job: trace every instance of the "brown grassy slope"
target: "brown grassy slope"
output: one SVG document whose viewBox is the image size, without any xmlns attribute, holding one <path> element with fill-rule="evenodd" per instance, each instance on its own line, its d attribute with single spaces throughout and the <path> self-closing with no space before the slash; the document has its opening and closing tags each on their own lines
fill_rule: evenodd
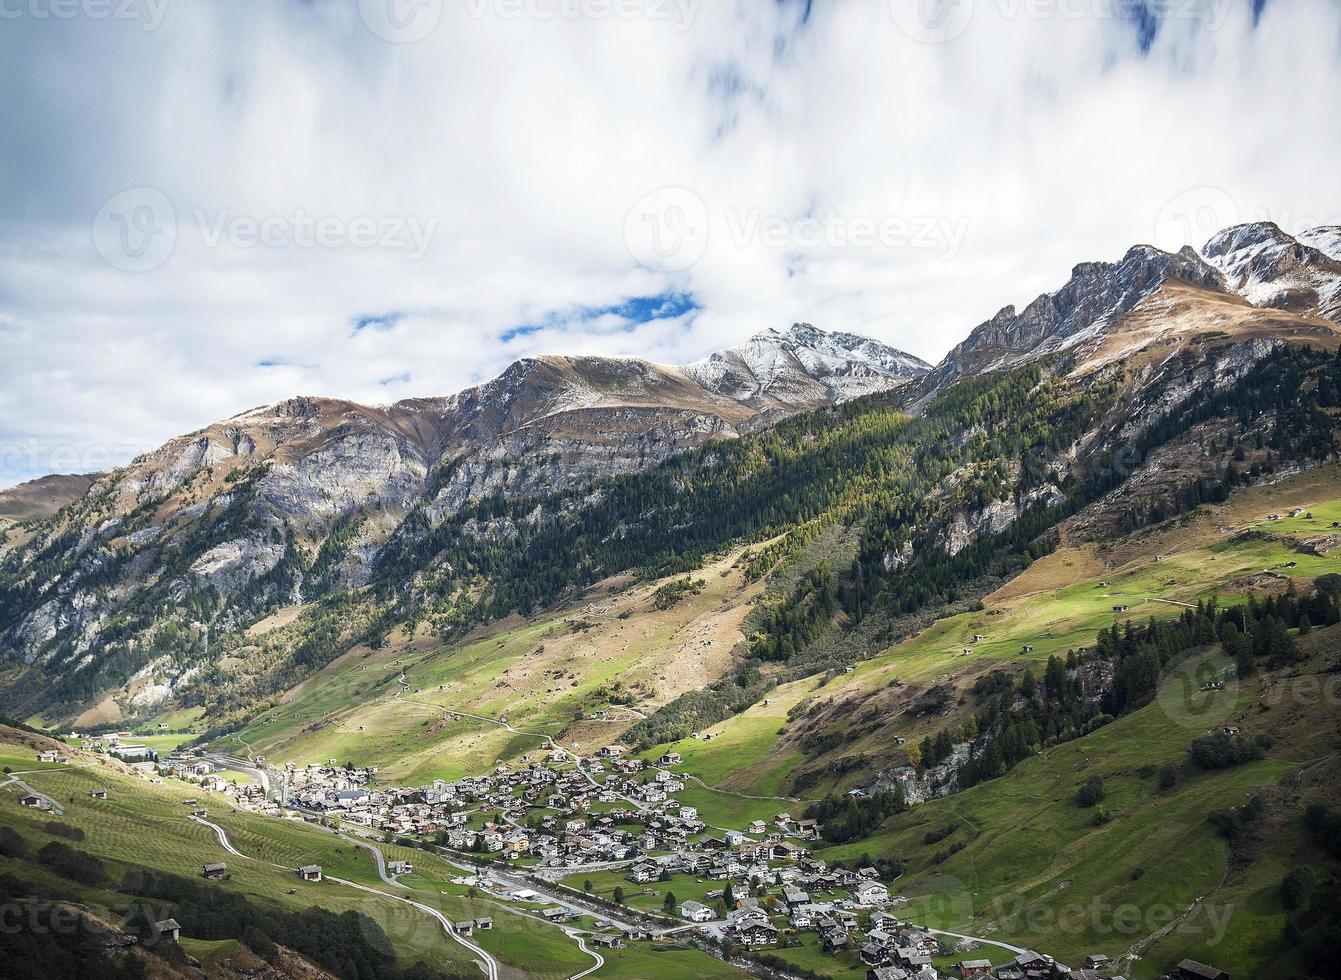
<svg viewBox="0 0 1341 980">
<path fill-rule="evenodd" d="M 23 521 L 51 516 L 67 504 L 83 495 L 101 474 L 53 474 L 20 484 L 14 487 L 0 491 L 0 517 L 16 521 Z"/>
</svg>

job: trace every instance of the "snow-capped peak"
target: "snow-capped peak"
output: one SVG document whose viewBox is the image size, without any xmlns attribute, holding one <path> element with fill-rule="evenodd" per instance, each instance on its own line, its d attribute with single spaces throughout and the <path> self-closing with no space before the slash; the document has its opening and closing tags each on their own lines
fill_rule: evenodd
<svg viewBox="0 0 1341 980">
<path fill-rule="evenodd" d="M 789 397 L 799 390 L 816 389 L 832 401 L 842 401 L 889 388 L 925 373 L 931 367 L 918 358 L 868 338 L 849 333 L 825 331 L 807 323 L 797 323 L 785 330 L 772 328 L 755 335 L 744 344 L 715 353 L 684 368 L 684 372 L 709 389 L 750 403 L 762 403 L 777 397 Z"/>
<path fill-rule="evenodd" d="M 1265 221 L 1234 226 L 1218 233 L 1207 242 L 1202 251 L 1208 261 L 1223 273 L 1231 288 L 1254 306 L 1301 310 L 1313 309 L 1334 320 L 1341 310 L 1341 227 L 1322 226 L 1291 236 L 1273 222 Z"/>
</svg>

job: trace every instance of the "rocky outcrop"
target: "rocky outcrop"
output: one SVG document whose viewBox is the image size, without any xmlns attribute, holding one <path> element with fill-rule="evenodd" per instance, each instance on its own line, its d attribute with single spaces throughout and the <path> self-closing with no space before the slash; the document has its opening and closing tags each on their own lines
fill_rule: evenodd
<svg viewBox="0 0 1341 980">
<path fill-rule="evenodd" d="M 61 500 L 68 508 L 13 552 L 3 583 L 19 583 L 40 563 L 40 581 L 0 616 L 0 652 L 29 663 L 77 666 L 99 650 L 102 628 L 131 602 L 144 611 L 166 604 L 209 610 L 219 628 L 236 628 L 302 596 L 303 588 L 347 588 L 367 583 L 383 548 L 412 513 L 422 531 L 495 494 L 514 499 L 573 490 L 658 465 L 688 448 L 735 437 L 752 425 L 891 388 L 926 370 L 925 363 L 867 338 L 798 326 L 770 332 L 684 368 L 634 358 L 534 357 L 516 362 L 494 380 L 451 396 L 372 407 L 335 399 L 301 396 L 254 409 L 167 443 L 108 476 L 85 482 L 82 497 Z M 153 615 L 139 625 L 121 619 L 117 634 L 127 660 L 142 656 Z M 304 566 L 321 561 L 315 575 L 305 578 Z M 168 613 L 186 622 L 187 612 Z"/>
<path fill-rule="evenodd" d="M 1039 296 L 1021 312 L 1008 305 L 979 326 L 934 369 L 910 387 L 910 405 L 920 408 L 957 378 L 1006 368 L 1067 351 L 1095 338 L 1166 283 L 1176 280 L 1214 290 L 1225 290 L 1225 277 L 1189 247 L 1174 255 L 1149 246 L 1135 246 L 1118 263 L 1090 262 L 1076 265 L 1068 282 L 1057 291 Z"/>
<path fill-rule="evenodd" d="M 959 790 L 958 771 L 970 758 L 971 744 L 966 742 L 954 745 L 951 755 L 941 763 L 923 770 L 910 766 L 900 766 L 881 773 L 871 788 L 871 792 L 886 792 L 901 791 L 907 805 L 916 805 L 935 799 L 951 795 Z"/>
<path fill-rule="evenodd" d="M 1189 246 L 1174 254 L 1144 245 L 1131 248 L 1119 262 L 1082 262 L 1059 290 L 1036 297 L 1022 312 L 1009 305 L 977 327 L 932 370 L 906 387 L 905 402 L 913 410 L 920 410 L 956 379 L 1013 367 L 1056 355 L 1082 364 L 1103 350 L 1110 362 L 1157 342 L 1197 340 L 1201 335 L 1261 336 L 1334 332 L 1341 309 L 1341 230 L 1329 225 L 1292 237 L 1268 221 L 1229 228 L 1211 238 L 1199 253 Z M 1277 317 L 1250 315 L 1263 308 L 1289 315 Z"/>
<path fill-rule="evenodd" d="M 1207 260 L 1223 273 L 1233 289 L 1255 306 L 1320 314 L 1333 320 L 1341 312 L 1341 263 L 1336 256 L 1339 237 L 1334 226 L 1315 229 L 1297 239 L 1269 221 L 1235 226 L 1218 233 L 1202 248 Z"/>
</svg>

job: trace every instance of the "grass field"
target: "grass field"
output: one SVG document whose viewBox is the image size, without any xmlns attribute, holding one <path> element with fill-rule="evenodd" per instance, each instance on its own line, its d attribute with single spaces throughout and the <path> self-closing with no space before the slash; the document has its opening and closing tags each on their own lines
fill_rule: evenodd
<svg viewBox="0 0 1341 980">
<path fill-rule="evenodd" d="M 1158 790 L 1154 769 L 1166 762 L 1184 765 L 1189 739 L 1205 731 L 1161 700 L 1073 742 L 1061 744 L 1023 763 L 1006 776 L 893 817 L 881 832 L 860 842 L 822 851 L 824 858 L 857 861 L 865 854 L 902 860 L 906 875 L 898 887 L 911 898 L 911 912 L 926 924 L 1047 951 L 1069 962 L 1096 950 L 1115 957 L 1178 918 L 1200 897 L 1204 904 L 1132 968 L 1135 977 L 1154 977 L 1195 948 L 1211 961 L 1264 969 L 1262 934 L 1278 935 L 1284 918 L 1275 895 L 1299 835 L 1285 837 L 1253 865 L 1249 875 L 1227 887 L 1229 846 L 1206 823 L 1208 812 L 1243 802 L 1251 793 L 1270 789 L 1299 768 L 1297 763 L 1274 757 L 1221 772 L 1202 773 L 1186 765 L 1183 780 L 1171 791 Z M 1095 824 L 1095 811 L 1075 802 L 1079 784 L 1094 774 L 1104 779 L 1109 823 Z M 1245 725 L 1261 689 L 1257 682 L 1236 691 L 1229 716 Z M 952 825 L 958 828 L 941 842 L 926 844 L 926 832 Z M 964 848 L 938 864 L 934 854 L 957 842 Z"/>
<path fill-rule="evenodd" d="M 273 868 L 259 860 L 240 860 L 224 852 L 211 830 L 189 821 L 184 799 L 197 797 L 210 811 L 211 818 L 228 829 L 242 853 L 283 860 L 288 869 L 313 862 L 372 884 L 376 879 L 371 856 L 361 859 L 339 853 L 351 848 L 318 831 L 267 818 L 228 811 L 225 799 L 170 780 L 161 785 L 122 775 L 109 767 L 94 766 L 87 768 L 68 767 L 24 777 L 33 787 L 58 799 L 66 810 L 60 820 L 84 830 L 87 838 L 78 847 L 108 862 L 116 879 L 121 871 L 133 866 L 153 868 L 191 878 L 198 877 L 203 863 L 227 862 L 231 877 L 226 886 L 262 903 L 295 909 L 315 904 L 336 910 L 353 909 L 363 910 L 391 932 L 407 918 L 404 905 L 329 883 L 302 884 L 291 871 Z M 416 929 L 402 948 L 409 957 L 445 964 L 466 962 L 464 951 L 430 928 Z M 18 807 L 16 788 L 10 785 L 0 797 L 6 821 L 38 843 L 48 839 L 40 827 L 50 816 Z M 109 789 L 108 800 L 91 800 L 88 792 L 97 786 Z"/>
<path fill-rule="evenodd" d="M 946 716 L 913 717 L 901 709 L 909 694 L 943 683 L 964 691 L 978 677 L 998 668 L 1017 673 L 1031 666 L 1038 675 L 1049 657 L 1093 645 L 1098 631 L 1116 623 L 1174 618 L 1199 600 L 1217 597 L 1222 605 L 1238 602 L 1286 573 L 1303 585 L 1318 575 L 1341 572 L 1341 548 L 1320 557 L 1296 550 L 1299 541 L 1330 532 L 1330 522 L 1341 519 L 1341 468 L 1329 466 L 1238 496 L 1232 503 L 1191 513 L 1160 527 L 1105 545 L 1066 546 L 1043 558 L 984 601 L 984 609 L 943 619 L 911 638 L 877 654 L 819 689 L 811 679 L 778 688 L 767 706 L 760 704 L 705 731 L 713 739 L 686 739 L 646 754 L 652 759 L 668 748 L 684 756 L 686 770 L 713 786 L 752 795 L 817 797 L 869 781 L 873 766 L 890 765 L 894 735 L 916 742 L 964 719 L 964 707 Z M 798 769 L 853 757 L 869 760 L 839 777 L 824 775 L 800 793 L 793 788 Z M 799 744 L 802 733 L 841 732 L 848 740 L 827 754 L 806 755 Z M 701 797 L 694 802 L 724 820 L 750 813 L 749 806 Z M 828 708 L 816 721 L 787 724 L 787 713 L 795 706 Z M 1283 512 L 1302 505 L 1314 516 L 1266 521 L 1268 513 Z M 1245 535 L 1268 531 L 1276 540 Z M 864 719 L 864 732 L 851 731 Z"/>
<path fill-rule="evenodd" d="M 314 884 L 300 881 L 290 869 L 316 863 L 327 873 L 385 890 L 370 851 L 301 821 L 285 821 L 230 809 L 226 799 L 173 780 L 158 784 L 126 775 L 107 765 L 37 767 L 26 778 L 35 788 L 58 799 L 67 811 L 60 820 L 84 830 L 87 838 L 76 846 L 107 862 L 113 881 L 131 867 L 148 867 L 194 879 L 204 863 L 225 862 L 231 878 L 222 885 L 265 905 L 298 910 L 315 904 L 333 910 L 358 909 L 378 921 L 406 963 L 419 959 L 431 964 L 460 968 L 469 964 L 469 954 L 446 937 L 436 920 L 402 903 L 362 893 L 329 881 Z M 454 920 L 492 915 L 496 929 L 476 934 L 481 945 L 523 976 L 560 980 L 593 964 L 558 927 L 519 913 L 485 895 L 469 899 L 466 888 L 452 881 L 461 874 L 433 853 L 392 844 L 377 844 L 388 860 L 410 860 L 416 872 L 401 879 L 417 900 L 438 908 Z M 664 955 L 635 947 L 596 975 L 628 976 L 650 957 L 678 971 L 672 975 L 736 976 L 740 973 L 693 949 Z M 41 828 L 51 815 L 18 807 L 18 788 L 12 785 L 0 793 L 0 814 L 37 846 L 51 839 Z M 198 799 L 246 860 L 224 852 L 212 831 L 187 819 L 186 798 Z M 126 897 L 101 889 L 80 889 L 83 899 L 108 909 L 124 905 Z M 46 876 L 45 870 L 23 862 L 0 858 L 0 870 L 11 870 L 31 880 Z M 213 959 L 231 952 L 229 944 L 201 943 L 200 951 Z M 106 787 L 108 800 L 90 799 L 89 790 Z M 21 758 L 11 746 L 5 757 Z"/>
<path fill-rule="evenodd" d="M 728 668 L 746 607 L 743 597 L 759 588 L 744 582 L 729 556 L 702 570 L 706 588 L 664 611 L 650 604 L 656 583 L 636 586 L 563 615 L 555 615 L 459 644 L 411 646 L 375 652 L 358 647 L 295 689 L 285 701 L 218 746 L 236 750 L 244 744 L 273 761 L 315 762 L 329 759 L 379 765 L 388 777 L 413 784 L 473 774 L 544 746 L 542 737 L 564 734 L 566 744 L 590 748 L 613 741 L 639 717 L 616 706 L 605 721 L 590 718 L 594 710 L 608 708 L 613 691 L 630 692 L 650 709 L 684 691 L 708 684 Z M 495 722 L 503 720 L 530 735 L 513 734 Z M 479 718 L 445 716 L 459 711 Z"/>
</svg>

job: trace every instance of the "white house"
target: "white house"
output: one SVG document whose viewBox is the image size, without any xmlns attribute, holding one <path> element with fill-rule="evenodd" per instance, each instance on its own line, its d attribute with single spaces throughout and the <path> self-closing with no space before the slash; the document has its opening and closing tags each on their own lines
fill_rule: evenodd
<svg viewBox="0 0 1341 980">
<path fill-rule="evenodd" d="M 888 904 L 889 896 L 886 886 L 876 881 L 864 880 L 856 885 L 852 890 L 853 896 L 859 904 L 866 906 Z"/>
<path fill-rule="evenodd" d="M 712 920 L 714 914 L 710 908 L 698 902 L 692 901 L 686 901 L 680 905 L 681 916 L 692 922 L 707 922 Z"/>
</svg>

